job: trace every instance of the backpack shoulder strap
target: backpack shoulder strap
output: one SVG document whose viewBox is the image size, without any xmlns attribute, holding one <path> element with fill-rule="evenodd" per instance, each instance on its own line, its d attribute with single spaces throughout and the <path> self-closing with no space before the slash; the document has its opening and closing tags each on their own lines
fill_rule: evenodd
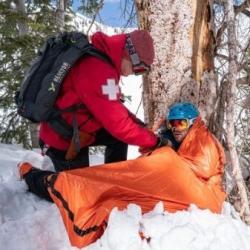
<svg viewBox="0 0 250 250">
<path fill-rule="evenodd" d="M 48 122 L 53 129 L 54 130 L 59 134 L 65 138 L 68 139 L 73 137 L 74 133 L 78 128 L 73 124 L 72 125 L 74 126 L 71 126 L 62 118 L 61 113 L 66 112 L 74 112 L 79 109 L 86 108 L 83 103 L 78 105 L 74 105 L 73 107 L 69 107 L 68 109 L 61 110 L 57 110 L 57 114 L 54 119 L 50 119 Z M 95 48 L 92 44 L 87 45 L 89 46 L 79 47 L 77 43 L 75 43 L 74 46 L 82 51 L 82 54 L 96 57 L 108 63 L 114 67 L 114 65 L 110 57 L 103 52 Z M 89 118 L 86 120 L 88 121 L 91 119 Z"/>
<path fill-rule="evenodd" d="M 89 55 L 92 56 L 93 56 L 105 61 L 114 67 L 114 64 L 110 57 L 106 54 L 100 50 L 96 49 L 93 45 L 88 52 Z"/>
</svg>

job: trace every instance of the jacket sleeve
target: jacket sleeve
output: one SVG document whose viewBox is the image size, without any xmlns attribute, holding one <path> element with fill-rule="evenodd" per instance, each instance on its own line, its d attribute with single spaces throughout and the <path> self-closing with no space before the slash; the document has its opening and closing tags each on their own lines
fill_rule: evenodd
<svg viewBox="0 0 250 250">
<path fill-rule="evenodd" d="M 156 144 L 157 140 L 156 136 L 150 131 L 139 124 L 136 121 L 130 114 L 127 109 L 120 100 L 120 91 L 116 74 L 112 68 L 104 63 L 102 63 L 102 67 L 98 67 L 95 72 L 95 74 L 89 74 L 87 78 L 79 70 L 78 82 L 75 87 L 78 94 L 83 103 L 84 103 L 95 119 L 112 135 L 118 139 L 128 144 L 137 145 L 143 147 L 152 147 Z"/>
</svg>

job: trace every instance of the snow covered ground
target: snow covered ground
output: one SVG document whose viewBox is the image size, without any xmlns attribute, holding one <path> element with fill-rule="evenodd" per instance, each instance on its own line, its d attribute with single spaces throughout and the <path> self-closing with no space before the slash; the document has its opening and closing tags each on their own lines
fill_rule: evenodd
<svg viewBox="0 0 250 250">
<path fill-rule="evenodd" d="M 220 215 L 213 214 L 207 210 L 203 211 L 192 205 L 188 211 L 179 212 L 172 214 L 163 211 L 162 204 L 158 203 L 154 210 L 147 214 L 142 215 L 139 207 L 131 203 L 126 210 L 120 211 L 113 209 L 109 219 L 108 226 L 102 238 L 85 249 L 92 250 L 171 250 L 250 250 L 250 227 L 241 222 L 237 215 L 227 202 L 225 204 L 223 213 Z M 27 188 L 24 182 L 19 180 L 16 167 L 17 163 L 23 160 L 28 160 L 38 167 L 45 169 L 51 169 L 52 165 L 48 158 L 44 158 L 37 152 L 24 150 L 20 147 L 0 144 L 0 249 L 9 250 L 64 250 L 77 249 L 71 247 L 58 210 L 55 205 L 42 200 L 27 192 Z M 91 159 L 92 164 L 97 164 L 102 162 L 102 156 L 92 156 Z M 144 239 L 141 238 L 139 232 L 143 233 Z"/>
</svg>

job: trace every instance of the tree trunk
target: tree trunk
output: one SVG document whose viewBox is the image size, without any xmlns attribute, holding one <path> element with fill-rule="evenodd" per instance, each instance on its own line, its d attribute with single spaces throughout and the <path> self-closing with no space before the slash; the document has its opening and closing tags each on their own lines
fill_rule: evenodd
<svg viewBox="0 0 250 250">
<path fill-rule="evenodd" d="M 39 128 L 38 130 L 39 125 L 30 122 L 29 125 L 29 129 L 30 137 L 32 145 L 32 148 L 37 148 L 41 147 L 39 145 L 39 134 L 38 132 Z"/>
<path fill-rule="evenodd" d="M 16 5 L 16 10 L 20 13 L 25 17 L 26 15 L 25 7 L 25 3 L 24 0 L 16 0 L 14 1 Z M 28 32 L 28 28 L 25 22 L 20 22 L 16 25 L 18 25 L 19 33 L 20 36 L 24 35 Z"/>
<path fill-rule="evenodd" d="M 233 4 L 233 0 L 226 0 L 225 3 L 225 12 L 227 24 L 228 40 L 229 65 L 228 83 L 227 102 L 226 114 L 227 120 L 227 143 L 230 155 L 233 172 L 233 175 L 235 179 L 237 187 L 238 187 L 239 195 L 241 203 L 241 207 L 240 214 L 246 222 L 250 223 L 250 209 L 248 201 L 246 186 L 244 185 L 244 181 L 242 176 L 242 172 L 240 167 L 238 155 L 234 144 L 235 140 L 235 133 L 234 129 L 235 113 L 234 104 L 236 97 L 235 92 L 236 94 L 237 69 L 237 53 L 235 25 L 235 16 Z"/>
<path fill-rule="evenodd" d="M 65 21 L 65 16 L 66 4 L 66 0 L 58 0 L 57 8 L 56 13 L 56 18 L 57 26 L 60 31 L 64 31 Z"/>
<path fill-rule="evenodd" d="M 30 123 L 29 126 L 29 131 L 31 142 L 32 149 L 33 148 L 37 148 L 39 147 L 38 132 L 37 134 L 38 128 L 37 124 Z M 20 13 L 25 17 L 26 15 L 25 5 L 24 0 L 16 0 L 14 1 L 16 5 L 16 10 Z M 22 36 L 28 33 L 28 27 L 25 22 L 25 21 L 18 23 L 19 36 Z"/>
<path fill-rule="evenodd" d="M 156 56 L 150 72 L 144 84 L 143 96 L 144 102 L 144 108 L 146 116 L 146 122 L 152 125 L 161 117 L 165 115 L 168 107 L 173 103 L 177 101 L 190 101 L 199 106 L 203 118 L 207 123 L 215 106 L 216 88 L 213 59 L 213 49 L 214 39 L 212 30 L 210 30 L 210 20 L 211 14 L 209 0 L 199 0 L 195 1 L 187 0 L 186 1 L 176 0 L 167 1 L 163 0 L 136 0 L 136 4 L 139 23 L 140 28 L 149 30 L 154 40 Z"/>
</svg>

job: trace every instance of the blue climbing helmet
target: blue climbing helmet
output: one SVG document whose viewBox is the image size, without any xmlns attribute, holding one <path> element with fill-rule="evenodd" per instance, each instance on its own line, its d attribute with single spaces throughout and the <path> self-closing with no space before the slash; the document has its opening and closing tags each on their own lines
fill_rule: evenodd
<svg viewBox="0 0 250 250">
<path fill-rule="evenodd" d="M 176 103 L 171 106 L 170 105 L 169 112 L 166 118 L 167 120 L 184 119 L 193 119 L 197 117 L 198 117 L 199 113 L 198 109 L 191 103 L 187 102 L 179 102 L 181 103 Z"/>
</svg>

